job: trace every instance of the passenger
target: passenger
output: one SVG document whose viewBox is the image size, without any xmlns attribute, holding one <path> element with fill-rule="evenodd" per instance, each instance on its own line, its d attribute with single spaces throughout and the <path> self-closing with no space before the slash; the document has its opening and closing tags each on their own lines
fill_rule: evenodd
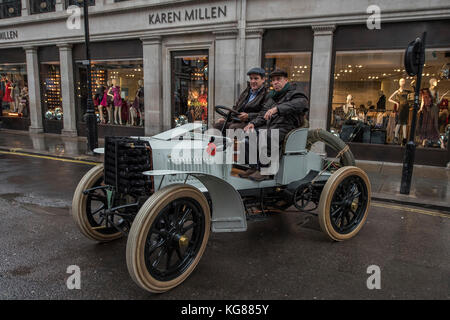
<svg viewBox="0 0 450 320">
<path fill-rule="evenodd" d="M 274 129 L 279 129 L 279 152 L 286 136 L 291 130 L 301 127 L 304 121 L 304 116 L 308 109 L 308 99 L 297 84 L 288 82 L 288 75 L 285 70 L 277 69 L 270 74 L 273 90 L 268 93 L 267 100 L 258 116 L 245 127 L 243 131 L 266 129 L 268 130 L 267 145 L 268 151 L 270 152 L 271 131 Z M 271 176 L 261 174 L 261 165 L 258 156 L 258 165 L 247 170 L 241 177 L 248 177 L 255 181 L 259 181 L 271 179 Z"/>
<path fill-rule="evenodd" d="M 243 129 L 248 123 L 256 118 L 261 110 L 264 103 L 267 90 L 265 86 L 265 73 L 264 69 L 258 67 L 256 68 L 252 68 L 247 74 L 249 77 L 248 87 L 242 92 L 234 107 L 234 109 L 240 113 L 238 117 L 242 122 L 235 121 L 229 122 L 226 126 L 227 129 Z M 220 118 L 215 122 L 214 127 L 215 129 L 222 130 L 226 118 Z"/>
</svg>

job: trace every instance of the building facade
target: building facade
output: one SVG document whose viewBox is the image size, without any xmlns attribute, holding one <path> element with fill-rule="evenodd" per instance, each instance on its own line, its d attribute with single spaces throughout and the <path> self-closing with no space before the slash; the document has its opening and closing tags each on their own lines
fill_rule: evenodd
<svg viewBox="0 0 450 320">
<path fill-rule="evenodd" d="M 276 67 L 287 69 L 291 81 L 300 82 L 310 99 L 309 123 L 311 128 L 325 128 L 349 140 L 357 159 L 402 162 L 403 149 L 400 144 L 408 135 L 411 124 L 413 79 L 404 72 L 403 56 L 406 46 L 427 31 L 426 63 L 422 83 L 424 103 L 418 122 L 416 163 L 443 166 L 450 161 L 450 153 L 445 136 L 448 124 L 450 41 L 450 3 L 444 0 L 410 1 L 296 0 L 231 0 L 213 1 L 191 0 L 90 0 L 89 12 L 94 95 L 100 135 L 151 135 L 166 130 L 186 121 L 201 121 L 210 126 L 215 121 L 214 105 L 232 106 L 246 85 L 246 70 L 261 65 L 268 73 Z M 83 20 L 76 0 L 0 0 L 0 62 L 2 110 L 2 127 L 33 132 L 46 132 L 72 136 L 85 135 L 86 87 L 86 69 Z"/>
</svg>

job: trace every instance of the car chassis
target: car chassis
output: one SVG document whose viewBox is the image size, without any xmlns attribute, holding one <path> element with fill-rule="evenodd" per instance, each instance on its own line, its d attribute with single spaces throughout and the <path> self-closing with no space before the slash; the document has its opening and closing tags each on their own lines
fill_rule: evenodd
<svg viewBox="0 0 450 320">
<path fill-rule="evenodd" d="M 106 137 L 105 148 L 96 151 L 104 154 L 104 164 L 94 167 L 82 178 L 75 191 L 72 206 L 72 215 L 81 232 L 90 239 L 101 242 L 111 241 L 128 235 L 126 253 L 127 267 L 132 278 L 140 287 L 148 291 L 158 293 L 167 291 L 181 284 L 197 266 L 206 247 L 210 232 L 242 232 L 247 230 L 247 220 L 282 212 L 293 206 L 298 210 L 318 216 L 321 229 L 333 241 L 342 241 L 354 237 L 366 222 L 371 195 L 370 182 L 365 172 L 354 166 L 354 160 L 348 147 L 338 138 L 323 130 L 295 129 L 288 134 L 282 147 L 279 170 L 272 179 L 259 182 L 237 176 L 238 165 L 213 162 L 205 162 L 204 158 L 179 163 L 172 158 L 174 147 L 203 154 L 212 141 L 224 141 L 217 148 L 218 153 L 208 157 L 226 157 L 236 153 L 236 142 L 223 136 L 204 135 L 201 130 L 202 124 L 190 123 L 151 137 Z M 336 157 L 338 162 L 325 160 L 323 156 L 311 151 L 311 144 L 316 141 L 328 142 L 319 135 L 330 137 L 341 144 Z M 222 107 L 230 112 L 225 114 L 227 122 L 233 119 L 232 110 Z M 337 166 L 341 168 L 335 170 L 329 170 Z M 349 160 L 344 161 L 344 153 Z"/>
</svg>

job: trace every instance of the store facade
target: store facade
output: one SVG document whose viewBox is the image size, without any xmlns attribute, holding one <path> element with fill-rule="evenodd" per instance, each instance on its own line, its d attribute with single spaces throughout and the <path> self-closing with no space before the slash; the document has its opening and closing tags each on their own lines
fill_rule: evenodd
<svg viewBox="0 0 450 320">
<path fill-rule="evenodd" d="M 449 33 L 450 5 L 443 0 L 421 1 L 378 1 L 381 12 L 381 29 L 369 29 L 366 23 L 371 16 L 366 4 L 347 0 L 332 1 L 275 1 L 258 0 L 206 1 L 130 1 L 96 0 L 90 2 L 90 21 L 93 95 L 99 126 L 99 136 L 116 135 L 150 135 L 166 130 L 182 123 L 196 121 L 211 126 L 215 118 L 214 105 L 232 106 L 239 94 L 246 86 L 246 70 L 256 66 L 263 66 L 269 74 L 276 66 L 287 70 L 292 81 L 299 82 L 310 99 L 309 123 L 311 128 L 325 128 L 345 138 L 358 120 L 364 125 L 356 140 L 349 142 L 358 159 L 401 162 L 403 133 L 410 125 L 410 103 L 400 119 L 388 120 L 406 108 L 399 95 L 391 96 L 403 81 L 405 92 L 411 89 L 411 79 L 403 71 L 403 53 L 408 43 L 427 30 L 427 63 L 422 88 L 428 88 L 431 79 L 436 78 L 439 100 L 433 112 L 438 108 L 438 135 L 422 128 L 423 116 L 418 131 L 416 163 L 442 166 L 450 161 L 449 147 L 441 148 L 446 129 L 445 96 L 449 83 L 442 71 L 449 62 L 450 42 Z M 20 89 L 28 83 L 28 109 L 20 114 L 15 106 L 3 104 L 2 127 L 73 135 L 86 135 L 84 116 L 87 96 L 84 36 L 83 29 L 69 28 L 67 23 L 73 22 L 73 12 L 65 11 L 71 1 L 48 1 L 47 12 L 35 3 L 42 0 L 19 0 L 21 14 L 0 20 L 0 74 L 13 76 L 12 67 Z"/>
</svg>

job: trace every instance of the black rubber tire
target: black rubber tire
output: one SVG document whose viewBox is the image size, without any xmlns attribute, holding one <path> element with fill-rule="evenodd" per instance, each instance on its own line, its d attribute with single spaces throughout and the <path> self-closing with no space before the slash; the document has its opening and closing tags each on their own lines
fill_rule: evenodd
<svg viewBox="0 0 450 320">
<path fill-rule="evenodd" d="M 188 277 L 198 264 L 206 248 L 210 232 L 210 210 L 207 199 L 197 188 L 184 184 L 174 184 L 163 188 L 152 195 L 143 205 L 137 215 L 133 223 L 128 237 L 126 253 L 127 266 L 131 277 L 138 286 L 150 292 L 156 293 L 160 293 L 168 291 L 181 284 Z M 161 281 L 152 276 L 146 265 L 145 258 L 145 244 L 149 231 L 158 215 L 169 203 L 181 198 L 190 198 L 195 200 L 201 207 L 205 222 L 202 241 L 200 247 L 193 260 L 180 275 L 169 281 Z"/>
<path fill-rule="evenodd" d="M 340 241 L 347 240 L 355 236 L 360 230 L 366 221 L 371 199 L 371 185 L 367 174 L 360 168 L 351 166 L 347 166 L 339 169 L 329 178 L 322 191 L 320 198 L 318 210 L 319 223 L 322 230 L 329 238 L 335 241 Z M 335 192 L 340 184 L 347 178 L 353 176 L 361 178 L 359 180 L 364 184 L 362 189 L 367 188 L 363 191 L 367 192 L 367 199 L 361 200 L 358 198 L 357 204 L 361 205 L 357 221 L 359 223 L 350 232 L 342 233 L 336 230 L 331 220 L 331 205 Z"/>
<path fill-rule="evenodd" d="M 93 187 L 98 180 L 102 178 L 104 173 L 103 164 L 94 167 L 85 174 L 79 183 L 76 189 L 73 197 L 71 214 L 76 224 L 83 235 L 92 240 L 100 242 L 108 242 L 122 237 L 124 235 L 120 232 L 112 233 L 102 233 L 98 231 L 99 226 L 93 226 L 89 220 L 87 214 L 87 203 L 88 195 L 84 195 L 83 191 Z"/>
<path fill-rule="evenodd" d="M 317 142 L 322 142 L 324 143 L 338 153 L 348 145 L 338 137 L 327 131 L 322 129 L 312 129 L 308 131 L 307 145 L 307 149 L 310 149 L 313 144 Z M 342 156 L 340 161 L 343 166 L 355 166 L 355 160 L 354 156 L 349 148 Z"/>
</svg>

